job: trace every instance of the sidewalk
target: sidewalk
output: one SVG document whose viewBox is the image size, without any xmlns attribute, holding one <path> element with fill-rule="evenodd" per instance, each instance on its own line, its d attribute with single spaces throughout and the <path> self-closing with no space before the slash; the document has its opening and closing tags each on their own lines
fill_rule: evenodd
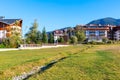
<svg viewBox="0 0 120 80">
<path fill-rule="evenodd" d="M 8 51 L 19 50 L 18 48 L 0 48 L 0 51 Z"/>
<path fill-rule="evenodd" d="M 47 46 L 35 47 L 25 47 L 13 48 L 1 48 L 0 51 L 8 51 L 21 50 L 34 49 L 38 49 L 51 48 L 64 47 L 70 46 L 68 45 L 57 45 L 55 46 Z"/>
</svg>

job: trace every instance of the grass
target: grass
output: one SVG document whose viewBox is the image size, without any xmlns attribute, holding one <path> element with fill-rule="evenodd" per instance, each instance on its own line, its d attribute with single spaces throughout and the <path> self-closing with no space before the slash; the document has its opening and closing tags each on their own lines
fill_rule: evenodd
<svg viewBox="0 0 120 80">
<path fill-rule="evenodd" d="M 41 74 L 38 74 L 33 76 L 28 80 L 120 80 L 120 49 L 119 45 L 97 45 L 87 50 L 85 49 L 82 53 L 81 51 L 77 52 L 79 54 L 70 55 L 69 58 L 65 59 L 64 60 L 57 63 L 53 66 Z"/>
<path fill-rule="evenodd" d="M 77 46 L 73 46 L 57 48 L 32 50 L 28 50 L 12 51 L 0 52 L 0 80 L 11 80 L 13 76 L 20 75 L 25 72 L 27 72 L 31 71 L 34 67 L 44 65 L 56 59 L 58 59 L 66 56 L 69 57 L 55 64 L 50 68 L 41 74 L 37 74 L 29 78 L 29 80 L 120 80 L 120 47 L 119 47 L 120 45 L 95 45 L 91 47 L 91 45 L 79 45 Z"/>
<path fill-rule="evenodd" d="M 85 46 L 68 46 L 70 47 L 56 48 L 47 49 L 33 50 L 26 50 L 12 51 L 0 52 L 0 80 L 11 80 L 13 76 L 19 75 L 25 72 L 27 72 L 31 70 L 32 70 L 33 67 L 37 66 L 41 66 L 46 64 L 52 61 L 53 60 L 66 56 L 69 54 L 71 54 L 79 52 L 82 48 L 87 47 Z"/>
</svg>

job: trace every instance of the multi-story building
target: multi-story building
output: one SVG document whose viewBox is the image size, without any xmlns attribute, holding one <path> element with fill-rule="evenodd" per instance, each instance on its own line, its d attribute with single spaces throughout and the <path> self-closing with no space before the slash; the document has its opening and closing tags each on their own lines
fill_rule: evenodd
<svg viewBox="0 0 120 80">
<path fill-rule="evenodd" d="M 116 26 L 118 27 L 114 27 L 113 30 L 113 39 L 116 40 L 120 40 L 120 26 Z"/>
<path fill-rule="evenodd" d="M 84 30 L 86 38 L 86 41 L 89 42 L 93 41 L 98 42 L 102 42 L 103 38 L 107 38 L 111 40 L 120 40 L 120 26 L 115 27 L 117 26 L 107 25 L 97 25 L 92 24 L 88 25 L 78 25 L 75 27 L 71 28 L 71 27 L 60 29 L 53 31 L 53 34 L 56 40 L 57 39 L 60 37 L 64 37 L 65 41 L 69 41 L 68 40 L 71 36 L 75 36 L 75 32 L 79 30 Z"/>
<path fill-rule="evenodd" d="M 64 28 L 53 31 L 54 39 L 56 42 L 58 38 L 59 40 L 60 36 L 61 38 L 62 36 L 67 43 L 69 37 L 67 32 L 69 27 L 65 27 L 67 28 Z"/>
<path fill-rule="evenodd" d="M 102 42 L 103 37 L 104 38 L 108 38 L 109 28 L 109 26 L 95 25 L 88 25 L 84 26 L 84 27 L 86 38 L 88 41 L 89 42 L 94 41 L 98 42 Z"/>
<path fill-rule="evenodd" d="M 0 42 L 3 38 L 7 38 L 14 34 L 16 34 L 16 33 L 20 35 L 21 38 L 22 32 L 22 20 L 20 19 L 0 19 Z"/>
</svg>

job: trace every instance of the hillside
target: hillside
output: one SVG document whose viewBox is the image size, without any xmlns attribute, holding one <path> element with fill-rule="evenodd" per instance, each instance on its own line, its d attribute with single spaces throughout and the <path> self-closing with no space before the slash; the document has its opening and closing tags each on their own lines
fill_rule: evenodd
<svg viewBox="0 0 120 80">
<path fill-rule="evenodd" d="M 109 17 L 105 18 L 94 20 L 88 23 L 88 25 L 91 24 L 95 24 L 108 25 L 108 24 L 111 25 L 120 25 L 120 19 L 110 18 L 112 17 Z"/>
</svg>

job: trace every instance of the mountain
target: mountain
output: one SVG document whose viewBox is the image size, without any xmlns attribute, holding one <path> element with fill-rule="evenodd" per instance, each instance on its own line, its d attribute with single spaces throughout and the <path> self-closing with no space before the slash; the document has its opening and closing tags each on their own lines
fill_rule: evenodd
<svg viewBox="0 0 120 80">
<path fill-rule="evenodd" d="M 94 20 L 88 23 L 88 25 L 91 24 L 95 24 L 108 25 L 108 24 L 111 25 L 120 25 L 120 19 L 110 18 L 112 17 L 106 17 L 108 18 L 97 19 L 99 20 Z"/>
</svg>

